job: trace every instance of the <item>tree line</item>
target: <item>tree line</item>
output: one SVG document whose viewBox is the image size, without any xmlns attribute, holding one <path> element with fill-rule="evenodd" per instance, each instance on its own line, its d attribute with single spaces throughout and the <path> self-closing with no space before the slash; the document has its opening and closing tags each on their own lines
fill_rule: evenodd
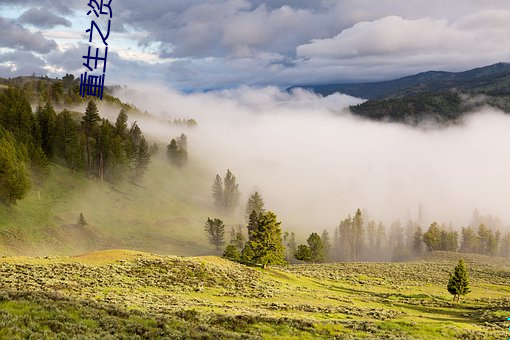
<svg viewBox="0 0 510 340">
<path fill-rule="evenodd" d="M 135 181 L 141 178 L 149 165 L 151 156 L 148 144 L 136 122 L 128 126 L 128 117 L 125 110 L 121 110 L 114 124 L 100 117 L 95 101 L 89 101 L 83 115 L 65 109 L 57 114 L 49 101 L 32 112 L 31 106 L 24 91 L 19 88 L 8 88 L 0 93 L 0 162 L 4 170 L 0 176 L 0 200 L 7 204 L 12 204 L 24 197 L 33 180 L 40 181 L 49 170 L 49 162 L 54 162 L 77 171 L 85 171 L 90 176 L 100 180 L 115 181 L 125 178 Z"/>
<path fill-rule="evenodd" d="M 331 237 L 328 231 L 324 230 L 321 235 L 315 232 L 311 233 L 307 240 L 307 244 L 295 245 L 289 245 L 290 251 L 297 260 L 311 262 L 360 261 L 399 261 L 418 257 L 427 251 L 444 251 L 468 253 L 475 253 L 492 256 L 510 257 L 510 231 L 503 235 L 498 229 L 492 230 L 482 223 L 476 229 L 471 227 L 462 227 L 460 233 L 451 226 L 441 225 L 434 221 L 425 231 L 418 223 L 411 221 L 404 228 L 398 220 L 388 228 L 381 222 L 371 221 L 365 222 L 362 212 L 358 208 L 353 217 L 349 216 L 341 221 Z"/>
</svg>

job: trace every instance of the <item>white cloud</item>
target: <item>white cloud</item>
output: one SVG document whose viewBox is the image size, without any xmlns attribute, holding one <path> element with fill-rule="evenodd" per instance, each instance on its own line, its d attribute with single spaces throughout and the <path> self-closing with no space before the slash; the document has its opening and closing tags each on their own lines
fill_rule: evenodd
<svg viewBox="0 0 510 340">
<path fill-rule="evenodd" d="M 467 56 L 469 60 L 476 60 L 480 63 L 487 63 L 508 60 L 510 53 L 510 11 L 488 11 L 475 14 L 462 18 L 451 24 L 444 20 L 428 18 L 412 20 L 406 19 L 396 16 L 390 16 L 369 22 L 361 22 L 331 38 L 314 40 L 297 48 L 298 57 L 331 59 L 340 64 L 346 60 L 358 58 L 358 62 L 372 58 L 374 63 L 382 64 L 386 61 L 391 64 L 396 62 L 402 65 L 419 62 L 428 65 L 439 63 L 452 63 L 457 57 L 462 61 Z"/>
</svg>

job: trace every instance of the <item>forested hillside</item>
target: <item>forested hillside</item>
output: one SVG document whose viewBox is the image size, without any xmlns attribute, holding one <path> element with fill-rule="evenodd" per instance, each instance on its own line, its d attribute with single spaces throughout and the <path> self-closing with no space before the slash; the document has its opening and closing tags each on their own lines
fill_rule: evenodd
<svg viewBox="0 0 510 340">
<path fill-rule="evenodd" d="M 425 121 L 433 121 L 443 124 L 457 123 L 465 113 L 475 111 L 485 107 L 491 107 L 510 113 L 510 63 L 499 63 L 459 73 L 430 71 L 390 81 L 352 84 L 309 85 L 299 86 L 323 95 L 328 95 L 338 92 L 347 94 L 357 97 L 369 99 L 365 102 L 349 108 L 353 114 L 373 120 L 400 122 L 415 125 Z"/>
</svg>

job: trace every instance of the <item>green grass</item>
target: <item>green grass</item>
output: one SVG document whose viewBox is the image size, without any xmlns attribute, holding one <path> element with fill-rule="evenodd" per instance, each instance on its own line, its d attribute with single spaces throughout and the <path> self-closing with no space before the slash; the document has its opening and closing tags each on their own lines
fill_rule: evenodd
<svg viewBox="0 0 510 340">
<path fill-rule="evenodd" d="M 7 257 L 0 259 L 0 337 L 22 338 L 31 333 L 48 338 L 74 335 L 86 338 L 114 337 L 137 338 L 230 338 L 305 339 L 334 337 L 440 339 L 446 338 L 503 339 L 509 335 L 507 318 L 510 314 L 510 298 L 507 291 L 500 288 L 510 286 L 510 266 L 507 261 L 497 265 L 488 257 L 465 255 L 471 279 L 471 293 L 456 305 L 447 291 L 445 270 L 452 270 L 456 263 L 456 254 L 440 254 L 442 259 L 407 263 L 352 263 L 297 265 L 262 269 L 247 267 L 212 256 L 187 258 L 156 255 L 133 251 L 109 250 L 73 257 L 32 258 L 28 257 Z"/>
<path fill-rule="evenodd" d="M 42 184 L 35 184 L 25 198 L 12 207 L 0 206 L 0 254 L 37 255 L 72 255 L 96 250 L 116 248 L 132 249 L 169 254 L 192 255 L 214 253 L 203 233 L 203 225 L 207 217 L 218 216 L 211 206 L 210 188 L 211 176 L 200 166 L 192 162 L 183 170 L 177 169 L 169 164 L 164 154 L 154 157 L 147 174 L 140 183 L 134 184 L 126 180 L 115 184 L 88 179 L 86 175 L 55 164 L 50 165 L 50 172 Z M 82 228 L 76 225 L 80 213 L 83 213 L 89 225 Z"/>
</svg>

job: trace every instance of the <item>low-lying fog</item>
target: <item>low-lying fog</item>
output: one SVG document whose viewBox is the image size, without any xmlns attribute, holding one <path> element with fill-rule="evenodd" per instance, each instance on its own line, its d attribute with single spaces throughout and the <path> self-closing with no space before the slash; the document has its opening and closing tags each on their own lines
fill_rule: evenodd
<svg viewBox="0 0 510 340">
<path fill-rule="evenodd" d="M 398 218 L 404 222 L 411 218 L 417 221 L 419 204 L 423 205 L 423 223 L 453 221 L 455 226 L 467 225 L 475 208 L 484 214 L 499 215 L 506 224 L 510 219 L 510 117 L 491 109 L 468 115 L 463 124 L 446 128 L 417 128 L 396 124 L 371 122 L 353 117 L 345 107 L 363 101 L 349 96 L 336 94 L 325 98 L 303 91 L 287 93 L 271 87 L 260 89 L 243 88 L 218 92 L 186 94 L 157 87 L 145 87 L 135 92 L 119 92 L 120 98 L 165 119 L 182 118 L 195 118 L 198 123 L 197 129 L 181 130 L 188 135 L 190 156 L 193 161 L 205 161 L 210 170 L 211 186 L 215 173 L 223 175 L 228 167 L 236 175 L 244 202 L 254 188 L 258 188 L 264 197 L 268 209 L 275 211 L 286 226 L 299 227 L 317 230 L 338 225 L 339 221 L 359 208 L 366 209 L 370 217 L 388 223 Z M 178 133 L 167 126 L 142 119 L 139 123 L 143 131 L 158 137 L 166 144 Z"/>
</svg>

